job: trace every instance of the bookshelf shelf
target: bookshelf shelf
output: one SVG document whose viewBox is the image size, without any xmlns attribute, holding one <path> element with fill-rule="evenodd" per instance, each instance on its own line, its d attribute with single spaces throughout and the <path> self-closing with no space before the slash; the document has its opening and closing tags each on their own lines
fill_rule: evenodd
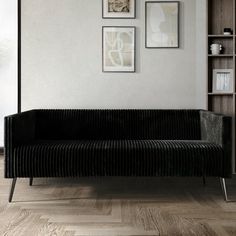
<svg viewBox="0 0 236 236">
<path fill-rule="evenodd" d="M 208 93 L 209 96 L 232 96 L 235 94 L 233 93 Z"/>
<path fill-rule="evenodd" d="M 209 38 L 232 38 L 232 40 L 234 36 L 235 38 L 235 35 L 208 35 Z"/>
<path fill-rule="evenodd" d="M 216 55 L 208 54 L 209 57 L 232 57 L 235 55 L 233 54 L 222 54 Z"/>
</svg>

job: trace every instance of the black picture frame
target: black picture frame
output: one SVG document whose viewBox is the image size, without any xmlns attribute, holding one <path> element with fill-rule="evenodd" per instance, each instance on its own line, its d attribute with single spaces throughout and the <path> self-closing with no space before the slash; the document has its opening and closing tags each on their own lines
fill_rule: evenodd
<svg viewBox="0 0 236 236">
<path fill-rule="evenodd" d="M 148 49 L 176 49 L 180 48 L 180 1 L 146 1 L 145 4 L 145 48 Z M 170 47 L 164 46 L 160 47 L 156 46 L 157 47 L 149 46 L 148 47 L 147 37 L 148 37 L 147 33 L 148 27 L 148 14 L 147 10 L 148 4 L 157 4 L 160 3 L 164 3 L 168 4 L 169 3 L 171 4 L 176 3 L 177 5 L 178 12 L 177 19 L 178 23 L 177 21 L 177 46 Z"/>
<path fill-rule="evenodd" d="M 134 1 L 134 11 L 133 16 L 124 17 L 120 16 L 116 17 L 117 16 L 111 17 L 113 16 L 105 16 L 104 13 L 105 10 L 104 5 L 104 1 L 109 1 L 107 0 L 101 0 L 102 2 L 102 18 L 105 19 L 136 19 L 136 0 L 131 0 Z"/>
<path fill-rule="evenodd" d="M 135 73 L 136 71 L 136 27 L 134 26 L 103 26 L 102 29 L 102 72 L 105 73 Z M 115 70 L 109 71 L 105 70 L 104 59 L 104 48 L 105 50 L 104 43 L 104 29 L 106 28 L 122 28 L 127 29 L 129 28 L 134 30 L 134 37 L 133 35 L 134 43 L 134 47 L 133 51 L 134 55 L 133 54 L 134 62 L 133 60 L 134 65 L 133 70 L 129 71 L 119 71 L 121 70 L 117 71 Z"/>
</svg>

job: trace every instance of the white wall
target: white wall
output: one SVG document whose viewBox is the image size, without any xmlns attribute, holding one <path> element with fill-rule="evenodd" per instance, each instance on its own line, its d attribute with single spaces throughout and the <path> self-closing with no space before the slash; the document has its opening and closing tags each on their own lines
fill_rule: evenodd
<svg viewBox="0 0 236 236">
<path fill-rule="evenodd" d="M 208 48 L 207 50 L 208 45 L 207 38 L 208 31 L 206 26 L 207 18 L 207 1 L 205 0 L 196 0 L 196 87 L 196 106 L 205 109 L 207 108 L 207 80 L 208 64 L 207 60 L 208 60 L 207 56 Z"/>
<path fill-rule="evenodd" d="M 137 0 L 137 19 L 132 20 L 102 19 L 102 5 L 101 0 L 22 0 L 22 106 L 23 110 L 35 108 L 205 108 L 206 103 L 205 88 L 206 75 L 204 71 L 205 45 L 201 45 L 203 50 L 199 53 L 199 39 L 205 44 L 206 32 L 206 24 L 204 18 L 205 0 L 181 0 L 180 32 L 181 42 L 180 49 L 145 49 L 145 0 Z M 129 25 L 137 27 L 137 48 L 136 52 L 137 64 L 137 72 L 133 74 L 106 74 L 102 73 L 102 26 L 108 26 Z"/>
<path fill-rule="evenodd" d="M 17 0 L 0 0 L 0 147 L 3 147 L 3 138 L 4 134 L 3 130 L 4 124 L 4 116 L 17 112 Z"/>
</svg>

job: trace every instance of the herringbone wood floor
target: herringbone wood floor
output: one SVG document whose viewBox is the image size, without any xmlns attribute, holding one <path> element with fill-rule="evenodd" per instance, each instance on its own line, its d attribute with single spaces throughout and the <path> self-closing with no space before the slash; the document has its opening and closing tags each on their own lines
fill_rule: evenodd
<svg viewBox="0 0 236 236">
<path fill-rule="evenodd" d="M 48 235 L 59 236 L 130 236 L 153 235 L 178 236 L 182 235 L 191 236 L 213 236 L 236 235 L 236 203 L 224 203 L 218 179 L 207 179 L 207 186 L 203 187 L 201 179 L 197 178 L 142 178 L 136 179 L 132 178 L 70 179 L 35 179 L 32 188 L 28 184 L 28 179 L 18 179 L 12 204 L 7 203 L 10 181 L 0 177 L 0 235 L 32 236 L 37 235 L 44 236 Z M 236 179 L 228 181 L 230 194 L 236 196 Z M 0 172 L 3 177 L 4 159 L 0 156 Z"/>
</svg>

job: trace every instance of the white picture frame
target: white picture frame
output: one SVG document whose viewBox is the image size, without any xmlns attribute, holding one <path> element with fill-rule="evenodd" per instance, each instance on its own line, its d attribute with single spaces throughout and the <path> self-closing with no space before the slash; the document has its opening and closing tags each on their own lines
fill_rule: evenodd
<svg viewBox="0 0 236 236">
<path fill-rule="evenodd" d="M 233 70 L 231 69 L 214 69 L 213 71 L 213 75 L 212 92 L 215 93 L 233 93 Z"/>
<path fill-rule="evenodd" d="M 145 4 L 145 9 L 146 19 L 145 23 L 146 25 L 145 31 L 146 29 L 145 36 L 145 48 L 179 48 L 179 21 L 180 1 L 147 1 Z"/>
<path fill-rule="evenodd" d="M 136 27 L 130 26 L 103 26 L 102 31 L 103 38 L 102 42 L 103 46 L 102 45 L 103 68 L 103 72 L 119 72 L 134 73 L 136 68 L 135 48 L 136 46 Z"/>
<path fill-rule="evenodd" d="M 113 18 L 120 19 L 132 19 L 136 18 L 136 0 L 102 0 L 102 18 L 115 19 Z"/>
</svg>

